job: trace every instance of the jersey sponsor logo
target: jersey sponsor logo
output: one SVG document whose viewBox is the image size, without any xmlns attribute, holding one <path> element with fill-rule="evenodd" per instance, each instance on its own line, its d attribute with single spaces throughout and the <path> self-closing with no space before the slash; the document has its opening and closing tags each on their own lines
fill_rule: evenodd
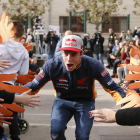
<svg viewBox="0 0 140 140">
<path fill-rule="evenodd" d="M 110 85 L 114 82 L 113 81 L 112 79 L 106 84 Z"/>
<path fill-rule="evenodd" d="M 86 77 L 82 79 L 77 81 L 77 85 L 88 85 L 88 83 L 84 83 L 87 79 L 87 77 Z"/>
<path fill-rule="evenodd" d="M 58 79 L 60 83 L 63 83 L 68 82 L 65 78 L 62 78 Z"/>
<path fill-rule="evenodd" d="M 88 89 L 88 86 L 77 86 L 77 89 Z"/>
<path fill-rule="evenodd" d="M 101 74 L 104 78 L 108 73 L 109 72 L 105 69 Z"/>
<path fill-rule="evenodd" d="M 66 42 L 70 42 L 70 43 L 74 42 L 77 43 L 77 40 L 71 37 L 72 38 L 68 38 L 64 41 Z"/>
</svg>

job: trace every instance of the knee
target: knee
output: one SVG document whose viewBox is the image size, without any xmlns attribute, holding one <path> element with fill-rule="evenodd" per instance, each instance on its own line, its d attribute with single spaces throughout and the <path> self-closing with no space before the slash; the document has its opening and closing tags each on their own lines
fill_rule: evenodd
<svg viewBox="0 0 140 140">
<path fill-rule="evenodd" d="M 117 72 L 120 72 L 121 70 L 121 68 L 119 66 L 117 69 Z"/>
<path fill-rule="evenodd" d="M 62 140 L 64 136 L 64 131 L 60 130 L 52 130 L 51 128 L 51 136 L 52 140 Z"/>
<path fill-rule="evenodd" d="M 53 140 L 59 140 L 63 139 L 65 129 L 66 128 L 62 127 L 62 125 L 60 125 L 56 124 L 58 125 L 52 124 L 51 127 L 51 136 Z"/>
</svg>

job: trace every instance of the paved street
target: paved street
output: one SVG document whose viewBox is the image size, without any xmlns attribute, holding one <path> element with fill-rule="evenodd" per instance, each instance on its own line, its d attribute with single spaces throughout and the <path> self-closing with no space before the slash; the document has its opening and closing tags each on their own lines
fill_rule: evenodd
<svg viewBox="0 0 140 140">
<path fill-rule="evenodd" d="M 52 106 L 54 98 L 54 94 L 53 87 L 51 82 L 50 82 L 44 86 L 39 93 L 41 101 L 40 106 L 34 109 L 27 107 L 25 107 L 26 110 L 24 114 L 25 115 L 24 117 L 29 123 L 29 129 L 25 134 L 21 134 L 20 136 L 21 140 L 51 140 L 50 135 L 50 119 Z M 98 123 L 94 123 L 93 127 L 91 131 L 90 140 L 101 140 L 101 136 L 104 135 L 138 135 L 139 129 L 138 131 L 138 126 L 134 126 L 130 127 L 119 126 L 116 124 L 115 123 L 111 124 Z M 97 81 L 95 86 L 98 94 L 98 96 L 96 99 L 96 109 L 105 108 L 109 108 L 115 110 L 119 109 L 119 107 L 117 107 L 113 99 L 110 95 L 109 93 L 105 92 L 101 86 Z M 67 127 L 66 134 L 67 140 L 74 140 L 75 138 L 75 123 L 73 118 L 68 124 L 68 129 Z M 8 131 L 9 130 L 7 126 L 5 132 L 5 133 L 8 137 L 9 136 Z M 117 79 L 113 79 L 116 81 L 117 83 Z M 110 69 L 109 72 L 111 73 Z"/>
</svg>

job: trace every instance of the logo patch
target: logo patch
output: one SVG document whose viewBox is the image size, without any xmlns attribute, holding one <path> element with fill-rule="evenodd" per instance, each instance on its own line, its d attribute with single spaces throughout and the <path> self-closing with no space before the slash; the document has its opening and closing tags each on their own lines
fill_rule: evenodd
<svg viewBox="0 0 140 140">
<path fill-rule="evenodd" d="M 83 83 L 87 80 L 87 77 L 86 77 L 82 79 L 77 81 L 77 85 L 89 85 L 87 83 Z"/>
<path fill-rule="evenodd" d="M 62 78 L 58 79 L 60 83 L 63 83 L 68 82 L 65 78 Z"/>
<path fill-rule="evenodd" d="M 107 84 L 107 85 L 111 85 L 113 82 L 112 78 Z"/>
<path fill-rule="evenodd" d="M 77 40 L 71 37 L 72 38 L 67 38 L 65 41 L 65 46 L 75 46 L 76 48 L 77 44 Z"/>
<path fill-rule="evenodd" d="M 104 78 L 108 73 L 109 72 L 105 69 L 101 74 Z"/>
<path fill-rule="evenodd" d="M 34 78 L 39 82 L 43 77 L 44 79 L 45 74 L 43 70 L 41 69 L 37 76 Z"/>
</svg>

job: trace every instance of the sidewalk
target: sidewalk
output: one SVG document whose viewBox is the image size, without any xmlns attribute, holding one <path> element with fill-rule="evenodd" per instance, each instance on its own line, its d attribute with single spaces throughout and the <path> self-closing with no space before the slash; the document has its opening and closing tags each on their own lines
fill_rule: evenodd
<svg viewBox="0 0 140 140">
<path fill-rule="evenodd" d="M 53 86 L 51 82 L 48 82 L 41 90 L 38 94 L 40 95 L 41 102 L 39 107 L 37 107 L 34 109 L 27 107 L 25 107 L 25 109 L 24 118 L 28 121 L 30 126 L 28 131 L 24 134 L 21 134 L 20 136 L 21 140 L 51 140 L 50 135 L 50 121 L 52 105 L 53 105 L 54 95 Z M 115 123 L 109 124 L 104 123 L 100 123 L 94 122 L 91 132 L 90 136 L 90 140 L 106 140 L 101 138 L 102 135 L 117 135 L 132 136 L 139 135 L 139 133 L 138 126 L 130 126 L 132 127 L 126 126 L 120 126 Z M 95 86 L 97 91 L 96 106 L 95 104 L 96 109 L 107 108 L 113 109 L 115 111 L 119 109 L 110 94 L 104 91 L 100 84 L 96 81 L 96 82 Z M 75 123 L 73 117 L 69 123 L 68 123 L 66 132 L 66 136 L 67 140 L 75 140 Z M 6 126 L 5 134 L 8 136 L 9 136 L 8 132 L 9 130 L 10 129 Z M 116 139 L 112 138 L 110 139 L 106 139 L 107 140 L 129 140 L 127 139 Z M 106 60 L 104 57 L 104 61 L 106 65 Z M 112 71 L 107 69 L 109 71 L 110 75 Z M 116 81 L 117 83 L 117 79 L 113 79 Z M 133 140 L 137 140 L 135 139 L 130 139 Z"/>
</svg>

